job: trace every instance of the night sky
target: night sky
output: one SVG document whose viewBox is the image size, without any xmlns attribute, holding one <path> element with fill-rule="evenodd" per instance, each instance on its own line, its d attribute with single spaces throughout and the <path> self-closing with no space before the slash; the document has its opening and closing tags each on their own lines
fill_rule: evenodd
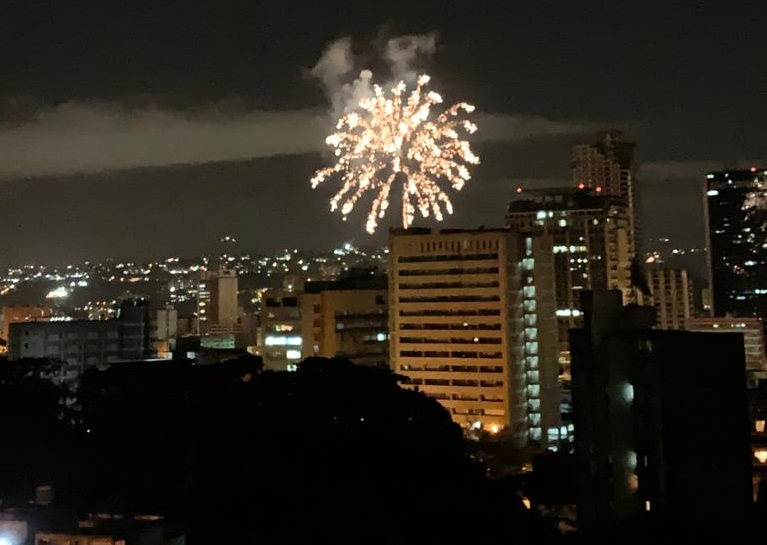
<svg viewBox="0 0 767 545">
<path fill-rule="evenodd" d="M 706 169 L 765 163 L 767 68 L 762 28 L 767 6 L 759 2 L 442 2 L 316 2 L 310 9 L 297 2 L 127 2 L 120 12 L 107 2 L 4 2 L 0 10 L 0 228 L 4 241 L 0 265 L 67 262 L 108 257 L 138 260 L 211 251 L 222 234 L 236 235 L 243 251 L 268 251 L 282 247 L 327 247 L 349 239 L 363 245 L 385 241 L 384 233 L 371 238 L 364 231 L 362 210 L 345 222 L 326 210 L 332 187 L 312 192 L 308 182 L 313 170 L 325 164 L 322 139 L 333 113 L 332 99 L 311 71 L 331 43 L 349 36 L 354 66 L 337 84 L 349 83 L 362 68 L 370 68 L 383 83 L 393 76 L 385 51 L 390 40 L 409 35 L 429 36 L 435 47 L 413 57 L 406 68 L 428 71 L 447 102 L 466 100 L 476 104 L 480 129 L 475 147 L 483 162 L 462 194 L 455 196 L 456 212 L 449 224 L 466 227 L 502 225 L 505 205 L 515 186 L 569 185 L 569 147 L 599 128 L 620 127 L 637 142 L 647 235 L 671 237 L 679 246 L 702 245 L 701 187 Z"/>
</svg>

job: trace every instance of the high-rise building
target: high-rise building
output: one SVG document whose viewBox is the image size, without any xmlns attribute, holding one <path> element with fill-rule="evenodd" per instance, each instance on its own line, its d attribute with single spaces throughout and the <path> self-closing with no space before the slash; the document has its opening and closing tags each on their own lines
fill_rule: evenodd
<svg viewBox="0 0 767 545">
<path fill-rule="evenodd" d="M 389 247 L 390 355 L 391 366 L 395 372 L 409 377 L 409 385 L 438 400 L 461 426 L 497 433 L 503 431 L 518 447 L 531 442 L 543 445 L 557 442 L 563 433 L 559 411 L 560 396 L 558 383 L 557 342 L 551 236 L 531 236 L 504 229 L 451 230 L 409 229 L 391 231 Z"/>
<path fill-rule="evenodd" d="M 211 271 L 201 271 L 197 303 L 198 333 L 203 334 L 211 332 L 220 333 L 224 332 L 229 333 L 239 331 L 238 280 L 236 271 L 225 269 Z"/>
<path fill-rule="evenodd" d="M 744 205 L 759 184 L 767 183 L 767 169 L 734 170 L 708 173 L 706 183 L 705 210 L 709 274 L 709 283 L 713 296 L 713 311 L 716 316 L 730 315 L 743 317 L 752 316 L 767 318 L 767 233 L 762 229 L 767 217 L 764 212 L 749 214 L 744 211 Z"/>
<path fill-rule="evenodd" d="M 653 330 L 654 308 L 634 305 L 623 307 L 620 292 L 596 292 L 584 294 L 585 328 L 571 330 L 573 400 L 576 455 L 579 481 L 578 526 L 584 530 L 626 522 L 646 512 L 687 525 L 705 525 L 736 530 L 750 517 L 752 496 L 750 439 L 744 351 L 741 335 Z"/>
<path fill-rule="evenodd" d="M 318 356 L 327 357 L 342 356 L 356 364 L 383 367 L 389 366 L 388 311 L 387 277 L 372 270 L 354 271 L 346 277 L 335 281 L 320 281 L 306 282 L 300 299 L 303 340 L 302 357 Z"/>
<path fill-rule="evenodd" d="M 655 307 L 656 313 L 656 328 L 665 329 L 681 330 L 685 329 L 686 324 L 695 314 L 693 283 L 686 269 L 677 269 L 660 266 L 651 266 L 646 269 L 646 275 L 651 294 L 650 296 L 643 296 L 640 292 L 638 296 L 641 303 Z"/>
<path fill-rule="evenodd" d="M 695 332 L 726 333 L 738 333 L 742 334 L 745 356 L 746 371 L 751 372 L 767 371 L 767 359 L 765 355 L 765 345 L 764 324 L 760 318 L 710 317 L 694 317 L 687 321 L 685 329 Z"/>
<path fill-rule="evenodd" d="M 596 141 L 574 146 L 572 152 L 572 179 L 576 187 L 590 187 L 602 190 L 605 194 L 622 199 L 628 208 L 631 225 L 632 244 L 638 251 L 642 248 L 638 215 L 639 201 L 639 193 L 635 173 L 635 143 L 623 140 L 621 131 L 612 130 L 598 133 Z"/>
<path fill-rule="evenodd" d="M 566 374 L 569 363 L 569 351 L 568 334 L 569 328 L 581 326 L 580 293 L 585 290 L 621 289 L 628 296 L 630 285 L 630 265 L 634 250 L 631 240 L 629 210 L 620 198 L 609 196 L 590 188 L 558 188 L 518 192 L 507 208 L 507 226 L 513 230 L 549 234 L 553 240 L 554 275 L 556 284 L 556 313 L 559 331 L 560 364 Z"/>
<path fill-rule="evenodd" d="M 262 298 L 260 316 L 260 329 L 258 343 L 258 355 L 262 356 L 266 369 L 284 371 L 295 371 L 302 358 L 302 346 L 304 341 L 301 329 L 301 316 L 299 298 L 300 294 L 294 291 L 278 289 L 272 289 L 265 292 Z"/>
</svg>

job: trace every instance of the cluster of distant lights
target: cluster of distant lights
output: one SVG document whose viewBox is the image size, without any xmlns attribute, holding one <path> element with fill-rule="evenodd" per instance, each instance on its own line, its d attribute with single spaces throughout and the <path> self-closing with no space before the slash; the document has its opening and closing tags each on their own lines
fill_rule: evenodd
<svg viewBox="0 0 767 545">
<path fill-rule="evenodd" d="M 196 282 L 186 282 L 184 278 L 190 278 L 211 267 L 211 258 L 204 257 L 194 260 L 183 260 L 178 257 L 169 257 L 160 261 L 144 264 L 130 262 L 104 263 L 85 262 L 80 264 L 60 267 L 48 267 L 41 265 L 27 265 L 9 269 L 0 279 L 0 296 L 7 295 L 25 283 L 46 281 L 53 284 L 46 293 L 45 298 L 52 301 L 62 301 L 70 298 L 77 289 L 87 288 L 98 280 L 108 283 L 148 283 L 156 279 L 158 274 L 166 274 L 178 279 L 169 281 L 168 290 L 173 300 L 184 301 L 196 290 Z M 225 256 L 228 266 L 242 274 L 249 273 L 271 275 L 275 274 L 310 273 L 313 267 L 336 267 L 338 274 L 361 260 L 384 263 L 388 249 L 377 249 L 368 252 L 348 242 L 336 248 L 321 253 L 309 250 L 283 249 L 271 256 Z M 222 242 L 235 242 L 233 238 L 225 237 Z M 320 270 L 322 275 L 328 274 L 329 270 Z"/>
</svg>

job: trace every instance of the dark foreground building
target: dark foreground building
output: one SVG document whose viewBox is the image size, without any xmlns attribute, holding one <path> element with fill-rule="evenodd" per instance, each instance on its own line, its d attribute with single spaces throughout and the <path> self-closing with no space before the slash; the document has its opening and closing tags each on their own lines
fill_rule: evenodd
<svg viewBox="0 0 767 545">
<path fill-rule="evenodd" d="M 752 510 L 751 459 L 743 338 L 738 334 L 716 334 L 653 330 L 654 314 L 652 307 L 622 306 L 620 292 L 584 292 L 585 327 L 571 331 L 573 403 L 579 478 L 578 525 L 583 530 L 631 522 L 641 515 L 694 528 L 707 527 L 735 532 L 743 530 Z"/>
</svg>

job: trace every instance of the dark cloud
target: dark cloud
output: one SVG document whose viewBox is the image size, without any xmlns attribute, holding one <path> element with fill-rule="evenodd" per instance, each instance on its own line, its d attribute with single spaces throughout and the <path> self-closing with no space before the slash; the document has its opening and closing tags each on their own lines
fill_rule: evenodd
<svg viewBox="0 0 767 545">
<path fill-rule="evenodd" d="M 284 245 L 325 245 L 350 237 L 369 241 L 362 228 L 361 209 L 345 223 L 326 211 L 331 185 L 312 193 L 307 184 L 312 171 L 324 163 L 319 151 L 333 108 L 317 77 L 334 86 L 350 85 L 365 67 L 384 80 L 408 67 L 429 68 L 433 86 L 450 102 L 465 100 L 477 105 L 477 153 L 482 160 L 463 192 L 454 198 L 457 210 L 448 225 L 500 225 L 507 196 L 515 185 L 537 187 L 568 182 L 570 147 L 596 128 L 623 127 L 638 144 L 646 233 L 673 237 L 680 245 L 702 241 L 701 187 L 705 171 L 765 154 L 763 133 L 767 118 L 763 104 L 767 77 L 760 33 L 749 30 L 748 21 L 763 21 L 767 4 L 750 2 L 666 3 L 662 18 L 650 3 L 586 1 L 574 3 L 500 2 L 477 6 L 393 0 L 384 4 L 328 1 L 312 4 L 238 1 L 217 3 L 133 2 L 115 7 L 111 4 L 10 2 L 0 12 L 0 43 L 4 67 L 0 85 L 0 188 L 4 211 L 0 224 L 7 239 L 3 259 L 10 263 L 116 255 L 134 258 L 208 250 L 220 231 L 234 231 L 247 249 L 268 249 Z M 333 57 L 320 74 L 318 60 L 332 41 L 344 36 Z"/>
</svg>

